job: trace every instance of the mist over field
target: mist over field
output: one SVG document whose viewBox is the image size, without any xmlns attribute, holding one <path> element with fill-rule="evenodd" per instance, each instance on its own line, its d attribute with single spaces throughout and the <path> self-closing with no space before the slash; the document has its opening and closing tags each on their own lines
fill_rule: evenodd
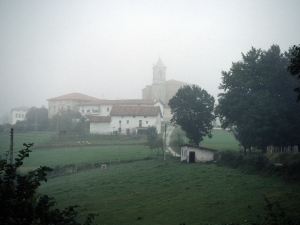
<svg viewBox="0 0 300 225">
<path fill-rule="evenodd" d="M 216 97 L 219 92 L 218 87 L 221 81 L 221 71 L 229 69 L 233 61 L 241 60 L 241 52 L 245 53 L 252 47 L 267 49 L 273 44 L 278 44 L 283 51 L 299 42 L 299 31 L 298 27 L 300 2 L 295 0 L 281 1 L 181 1 L 36 1 L 2 1 L 0 3 L 0 69 L 1 73 L 0 92 L 0 117 L 7 115 L 11 109 L 19 106 L 36 107 L 47 106 L 47 99 L 74 92 L 86 94 L 97 98 L 112 99 L 120 99 L 141 98 L 141 89 L 152 83 L 152 66 L 160 57 L 167 67 L 166 79 L 174 79 L 200 86 Z"/>
</svg>

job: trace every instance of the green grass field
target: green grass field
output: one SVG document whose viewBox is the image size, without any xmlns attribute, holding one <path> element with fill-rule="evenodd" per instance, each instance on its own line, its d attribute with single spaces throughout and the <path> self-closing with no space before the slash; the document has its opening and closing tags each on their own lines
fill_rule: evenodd
<svg viewBox="0 0 300 225">
<path fill-rule="evenodd" d="M 198 224 L 205 222 L 217 223 L 235 221 L 243 222 L 257 219 L 257 215 L 265 213 L 263 209 L 265 205 L 263 195 L 267 196 L 270 201 L 279 201 L 288 214 L 299 219 L 300 211 L 300 193 L 298 185 L 288 185 L 279 180 L 272 178 L 264 178 L 260 176 L 243 174 L 236 170 L 217 166 L 213 164 L 192 164 L 182 163 L 179 159 L 169 158 L 166 162 L 159 160 L 147 160 L 123 164 L 108 166 L 108 170 L 95 169 L 51 178 L 41 186 L 40 191 L 54 197 L 59 202 L 57 207 L 64 207 L 71 205 L 80 204 L 84 210 L 83 215 L 89 212 L 98 213 L 96 220 L 99 224 L 172 224 Z M 164 167 L 158 166 L 165 163 Z"/>
<path fill-rule="evenodd" d="M 39 191 L 55 198 L 58 203 L 57 207 L 62 207 L 79 204 L 84 208 L 83 215 L 89 212 L 100 213 L 95 222 L 102 224 L 178 224 L 183 223 L 188 224 L 199 224 L 203 222 L 217 223 L 235 221 L 243 222 L 256 219 L 257 214 L 264 214 L 263 208 L 265 204 L 263 197 L 264 194 L 272 201 L 279 201 L 289 214 L 299 219 L 300 211 L 299 201 L 300 197 L 299 185 L 285 184 L 281 180 L 273 178 L 266 178 L 256 175 L 247 175 L 235 170 L 210 164 L 189 164 L 182 162 L 177 158 L 167 157 L 167 165 L 162 159 L 143 160 L 122 164 L 122 160 L 135 159 L 142 159 L 151 155 L 151 150 L 143 144 L 140 138 L 136 143 L 131 138 L 120 141 L 120 152 L 118 142 L 112 137 L 107 137 L 98 145 L 75 145 L 81 138 L 61 141 L 59 147 L 46 148 L 44 143 L 48 143 L 53 133 L 49 132 L 15 133 L 14 144 L 15 150 L 22 149 L 22 143 L 29 143 L 34 142 L 36 146 L 43 146 L 34 149 L 29 158 L 25 158 L 24 165 L 25 170 L 42 165 L 52 167 L 74 164 L 78 165 L 116 161 L 121 160 L 120 164 L 115 163 L 109 164 L 107 171 L 96 168 L 69 174 L 50 176 L 48 182 L 42 184 Z M 232 135 L 226 131 L 214 130 L 212 139 L 205 139 L 201 145 L 221 150 L 237 148 L 237 144 Z M 0 139 L 0 144 L 3 154 L 9 145 L 9 134 L 1 134 Z M 111 143 L 107 141 L 112 138 Z M 100 144 L 105 141 L 105 145 Z"/>
<path fill-rule="evenodd" d="M 63 166 L 71 164 L 75 164 L 79 166 L 84 164 L 95 163 L 110 162 L 114 162 L 119 160 L 126 160 L 139 158 L 143 158 L 151 156 L 151 152 L 149 148 L 150 147 L 138 145 L 129 146 L 131 145 L 120 145 L 120 149 L 118 145 L 113 146 L 102 146 L 80 147 L 52 148 L 54 149 L 41 149 L 33 150 L 30 157 L 24 162 L 24 166 L 29 167 L 35 167 L 43 165 L 46 165 L 52 168 L 56 166 Z"/>
</svg>

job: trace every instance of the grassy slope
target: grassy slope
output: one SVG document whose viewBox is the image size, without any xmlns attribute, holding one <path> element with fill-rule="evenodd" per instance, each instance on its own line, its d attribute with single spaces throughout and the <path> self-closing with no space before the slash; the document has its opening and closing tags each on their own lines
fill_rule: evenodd
<svg viewBox="0 0 300 225">
<path fill-rule="evenodd" d="M 206 136 L 201 144 L 201 146 L 202 146 L 214 149 L 221 151 L 226 150 L 239 150 L 239 148 L 238 144 L 239 144 L 231 133 L 225 130 L 213 130 L 212 133 L 213 137 L 211 139 L 207 137 Z"/>
<path fill-rule="evenodd" d="M 35 150 L 31 153 L 29 158 L 24 162 L 24 166 L 33 167 L 42 165 L 46 165 L 52 168 L 56 166 L 62 166 L 71 164 L 82 165 L 88 163 L 99 163 L 103 162 L 116 161 L 120 158 L 120 160 L 126 160 L 136 158 L 144 158 L 151 155 L 150 149 L 146 146 L 133 145 L 133 146 L 128 145 L 122 146 L 121 144 L 120 149 L 120 155 L 119 152 L 119 146 L 102 146 L 80 147 L 56 148 L 46 150 L 48 149 L 41 149 Z"/>
<path fill-rule="evenodd" d="M 23 143 L 33 143 L 37 145 L 41 144 L 47 141 L 51 138 L 51 136 L 55 134 L 55 132 L 50 132 L 47 131 L 43 132 L 38 132 L 14 133 L 13 141 L 14 145 L 13 147 L 16 152 L 24 148 Z M 0 155 L 4 154 L 6 152 L 10 149 L 10 135 L 9 131 L 4 133 L 0 133 Z"/>
<path fill-rule="evenodd" d="M 57 177 L 49 179 L 48 183 L 42 185 L 40 191 L 55 197 L 59 203 L 57 207 L 64 207 L 68 205 L 79 204 L 85 209 L 84 213 L 90 212 L 99 213 L 96 222 L 103 224 L 178 224 L 184 222 L 188 224 L 199 224 L 206 221 L 214 223 L 236 221 L 241 221 L 255 219 L 257 214 L 262 214 L 265 203 L 263 199 L 263 193 L 272 201 L 280 201 L 282 206 L 288 208 L 287 212 L 293 215 L 299 213 L 300 192 L 297 185 L 287 185 L 280 181 L 255 175 L 245 175 L 236 170 L 216 166 L 212 164 L 185 164 L 176 159 L 169 158 L 165 167 L 157 167 L 164 161 L 152 160 L 110 166 L 104 171 L 97 169 Z"/>
</svg>

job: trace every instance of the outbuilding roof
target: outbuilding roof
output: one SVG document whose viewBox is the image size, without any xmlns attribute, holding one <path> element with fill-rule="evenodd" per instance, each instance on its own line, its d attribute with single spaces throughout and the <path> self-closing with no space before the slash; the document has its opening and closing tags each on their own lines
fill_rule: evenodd
<svg viewBox="0 0 300 225">
<path fill-rule="evenodd" d="M 184 147 L 184 146 L 196 148 L 202 150 L 217 151 L 219 150 L 217 150 L 208 148 L 195 145 L 189 144 L 183 144 L 178 146 L 183 147 Z"/>
<path fill-rule="evenodd" d="M 113 106 L 110 115 L 113 116 L 155 116 L 160 115 L 161 118 L 162 116 L 159 106 Z"/>
</svg>

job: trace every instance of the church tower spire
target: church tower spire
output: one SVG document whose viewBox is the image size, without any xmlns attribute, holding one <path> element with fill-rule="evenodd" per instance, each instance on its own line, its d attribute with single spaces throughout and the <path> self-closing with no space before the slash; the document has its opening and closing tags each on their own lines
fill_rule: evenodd
<svg viewBox="0 0 300 225">
<path fill-rule="evenodd" d="M 153 84 L 160 84 L 165 83 L 166 79 L 166 68 L 167 68 L 163 63 L 160 57 L 159 58 L 156 64 L 156 65 L 153 66 Z"/>
</svg>

